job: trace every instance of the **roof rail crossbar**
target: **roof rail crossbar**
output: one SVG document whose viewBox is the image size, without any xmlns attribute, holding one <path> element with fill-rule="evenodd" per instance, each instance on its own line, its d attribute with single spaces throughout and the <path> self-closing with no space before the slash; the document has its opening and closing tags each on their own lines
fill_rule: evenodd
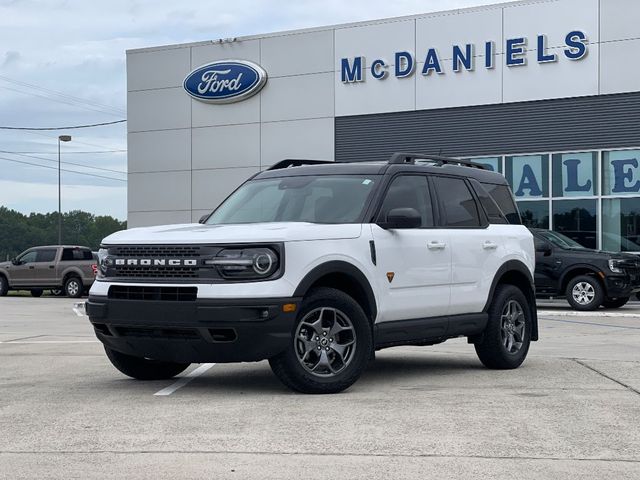
<svg viewBox="0 0 640 480">
<path fill-rule="evenodd" d="M 318 160 L 296 159 L 285 159 L 271 166 L 266 170 L 275 170 L 288 168 L 307 165 L 327 164 L 336 163 L 332 161 Z"/>
<path fill-rule="evenodd" d="M 389 164 L 415 164 L 417 160 L 424 160 L 433 162 L 439 165 L 449 164 L 453 165 L 466 166 L 481 169 L 487 169 L 484 165 L 461 159 L 428 154 L 402 153 L 394 153 L 388 161 Z"/>
</svg>

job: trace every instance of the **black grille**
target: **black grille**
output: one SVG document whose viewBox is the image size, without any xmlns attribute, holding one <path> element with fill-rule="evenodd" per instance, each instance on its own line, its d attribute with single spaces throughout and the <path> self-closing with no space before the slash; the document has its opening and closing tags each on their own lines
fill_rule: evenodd
<svg viewBox="0 0 640 480">
<path fill-rule="evenodd" d="M 197 339 L 202 338 L 195 329 L 173 328 L 153 328 L 129 326 L 114 327 L 119 336 L 138 337 L 172 339 Z"/>
<path fill-rule="evenodd" d="M 197 297 L 197 287 L 155 287 L 151 286 L 147 287 L 135 286 L 124 286 L 114 285 L 109 288 L 108 294 L 108 298 L 126 300 L 141 300 L 164 301 L 195 301 Z"/>
<path fill-rule="evenodd" d="M 129 278 L 198 278 L 199 274 L 199 267 L 165 267 L 157 266 L 153 267 L 145 266 L 119 266 L 113 269 L 114 277 Z"/>
<path fill-rule="evenodd" d="M 132 246 L 129 245 L 125 246 L 115 246 L 109 248 L 109 254 L 121 257 L 150 257 L 154 258 L 175 257 L 181 258 L 188 257 L 196 257 L 200 256 L 201 247 L 196 245 L 160 245 Z"/>
</svg>

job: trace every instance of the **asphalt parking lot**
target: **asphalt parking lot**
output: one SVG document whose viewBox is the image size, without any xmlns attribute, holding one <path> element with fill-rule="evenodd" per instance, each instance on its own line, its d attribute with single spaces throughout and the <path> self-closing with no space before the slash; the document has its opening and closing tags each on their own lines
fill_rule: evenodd
<svg viewBox="0 0 640 480">
<path fill-rule="evenodd" d="M 197 377 L 143 383 L 125 378 L 109 364 L 86 319 L 73 314 L 69 298 L 0 297 L 0 478 L 217 478 L 258 479 L 411 478 L 640 479 L 640 304 L 634 302 L 619 310 L 585 314 L 571 311 L 562 303 L 540 304 L 541 340 L 533 345 L 525 365 L 514 371 L 484 370 L 471 347 L 462 338 L 432 347 L 405 347 L 381 351 L 364 376 L 344 394 L 326 396 L 307 396 L 290 392 L 275 379 L 266 363 L 201 366 Z"/>
</svg>

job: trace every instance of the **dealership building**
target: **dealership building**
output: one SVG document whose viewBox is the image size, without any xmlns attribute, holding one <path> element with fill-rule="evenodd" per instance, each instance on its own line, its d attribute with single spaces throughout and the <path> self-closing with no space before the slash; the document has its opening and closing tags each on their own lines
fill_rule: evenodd
<svg viewBox="0 0 640 480">
<path fill-rule="evenodd" d="M 209 212 L 245 179 L 285 158 L 323 159 L 339 162 L 387 160 L 394 151 L 408 151 L 473 159 L 503 173 L 511 184 L 526 224 L 563 232 L 587 246 L 613 250 L 640 251 L 640 2 L 633 0 L 542 0 L 507 3 L 466 9 L 285 32 L 127 51 L 128 125 L 128 218 L 130 226 L 193 222 Z"/>
</svg>

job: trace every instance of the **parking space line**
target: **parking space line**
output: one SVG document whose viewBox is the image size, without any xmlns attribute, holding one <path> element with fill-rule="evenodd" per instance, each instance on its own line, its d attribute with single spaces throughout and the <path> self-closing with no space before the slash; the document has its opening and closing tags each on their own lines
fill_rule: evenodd
<svg viewBox="0 0 640 480">
<path fill-rule="evenodd" d="M 587 325 L 607 327 L 625 329 L 640 329 L 640 327 L 634 326 L 617 325 L 609 324 L 594 322 L 583 321 L 562 319 L 557 319 L 539 316 L 538 318 L 542 320 L 554 322 L 566 323 Z"/>
<path fill-rule="evenodd" d="M 179 378 L 175 383 L 155 393 L 154 392 L 154 396 L 166 396 L 170 395 L 180 388 L 186 385 L 192 380 L 197 377 L 203 374 L 216 364 L 214 363 L 206 363 L 201 365 L 183 377 Z"/>
</svg>

